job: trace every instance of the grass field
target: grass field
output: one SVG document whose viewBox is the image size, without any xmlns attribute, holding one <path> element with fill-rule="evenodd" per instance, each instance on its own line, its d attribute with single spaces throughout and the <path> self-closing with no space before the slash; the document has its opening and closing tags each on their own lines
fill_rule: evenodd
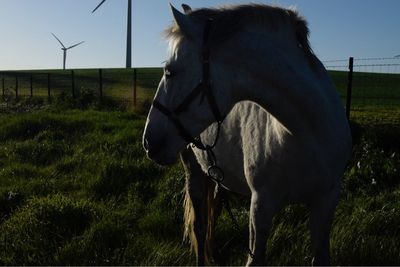
<svg viewBox="0 0 400 267">
<path fill-rule="evenodd" d="M 400 105 L 400 74 L 371 73 L 363 72 L 354 72 L 353 76 L 352 99 L 352 109 L 357 110 L 364 110 L 399 109 Z M 345 99 L 347 86 L 348 73 L 343 71 L 330 71 L 331 76 L 342 98 Z"/>
<path fill-rule="evenodd" d="M 49 78 L 50 76 L 50 94 L 52 98 L 58 97 L 61 95 L 72 95 L 72 75 L 71 70 L 38 70 L 36 71 L 15 71 L 3 72 L 0 75 L 1 82 L 0 87 L 2 89 L 4 79 L 4 88 L 6 96 L 12 101 L 16 99 L 16 89 L 20 98 L 29 97 L 31 94 L 31 83 L 32 85 L 32 96 L 37 97 L 48 98 Z M 102 90 L 103 96 L 112 98 L 126 105 L 133 105 L 133 93 L 134 69 L 102 69 Z M 141 68 L 136 70 L 137 101 L 139 105 L 152 98 L 162 75 L 162 68 Z M 74 71 L 74 93 L 78 96 L 89 92 L 98 98 L 100 94 L 99 69 L 78 69 Z M 17 89 L 16 78 L 18 81 L 18 89 Z"/>
<path fill-rule="evenodd" d="M 51 104 L 35 99 L 24 102 L 25 109 L 18 104 L 0 112 L 0 265 L 194 265 L 195 260 L 186 243 L 182 242 L 183 195 L 182 191 L 184 183 L 183 171 L 180 165 L 167 168 L 158 167 L 145 157 L 141 144 L 141 137 L 145 119 L 141 111 L 118 111 L 83 95 L 73 101 L 68 98 L 66 103 L 57 98 Z M 398 265 L 400 261 L 400 144 L 398 140 L 400 129 L 400 113 L 358 110 L 353 113 L 352 121 L 358 125 L 357 135 L 352 158 L 344 176 L 342 197 L 336 213 L 331 237 L 332 263 L 336 265 Z M 293 205 L 280 212 L 274 220 L 274 225 L 268 244 L 267 265 L 309 265 L 311 261 L 310 240 L 307 228 L 308 212 L 303 206 Z M 224 211 L 217 225 L 218 263 L 222 265 L 244 265 L 246 256 L 241 239 L 235 231 L 227 215 Z M 238 217 L 242 232 L 247 233 L 248 199 L 233 195 L 233 213 Z"/>
<path fill-rule="evenodd" d="M 354 72 L 353 80 L 352 101 L 352 110 L 380 110 L 385 109 L 389 112 L 393 109 L 399 109 L 400 105 L 400 74 L 369 73 L 365 72 Z M 11 99 L 15 98 L 16 92 L 16 77 L 18 77 L 18 96 L 23 97 L 30 96 L 31 91 L 30 87 L 32 77 L 33 96 L 48 97 L 48 75 L 50 75 L 50 92 L 51 96 L 56 97 L 62 94 L 72 95 L 72 85 L 71 70 L 38 70 L 36 71 L 13 71 L 0 73 L 1 84 L 0 85 L 2 90 L 2 80 L 7 94 Z M 133 69 L 102 69 L 103 85 L 103 95 L 107 97 L 111 97 L 126 104 L 131 105 L 133 101 Z M 137 98 L 138 106 L 152 98 L 162 75 L 162 68 L 140 68 L 136 69 Z M 90 92 L 97 96 L 100 94 L 99 89 L 99 70 L 95 69 L 79 69 L 74 71 L 75 79 L 75 93 L 78 95 Z M 329 71 L 330 74 L 344 102 L 346 98 L 347 79 L 348 73 L 344 71 Z"/>
</svg>

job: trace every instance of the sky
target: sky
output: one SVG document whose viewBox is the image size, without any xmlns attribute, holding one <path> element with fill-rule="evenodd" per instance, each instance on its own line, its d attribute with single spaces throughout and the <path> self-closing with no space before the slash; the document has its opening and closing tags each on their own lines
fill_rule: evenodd
<svg viewBox="0 0 400 267">
<path fill-rule="evenodd" d="M 66 68 L 125 68 L 127 0 L 107 0 L 93 15 L 91 12 L 101 0 L 0 0 L 0 70 L 58 69 L 62 68 L 62 53 L 60 45 L 50 33 L 56 34 L 67 47 L 81 41 L 86 42 L 68 51 Z M 323 60 L 347 59 L 350 55 L 356 58 L 393 57 L 400 54 L 400 0 L 277 0 L 263 1 L 258 0 L 250 2 L 271 4 L 285 7 L 294 6 L 309 22 L 311 46 L 318 57 Z M 160 67 L 167 57 L 167 43 L 163 38 L 162 31 L 173 22 L 169 2 L 179 9 L 183 2 L 194 8 L 218 6 L 233 3 L 246 3 L 246 1 L 227 0 L 133 0 L 132 15 L 132 67 Z"/>
</svg>

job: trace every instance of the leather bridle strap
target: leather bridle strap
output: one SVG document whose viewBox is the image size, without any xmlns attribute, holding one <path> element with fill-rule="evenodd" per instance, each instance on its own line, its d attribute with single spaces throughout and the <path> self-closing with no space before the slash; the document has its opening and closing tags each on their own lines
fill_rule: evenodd
<svg viewBox="0 0 400 267">
<path fill-rule="evenodd" d="M 153 102 L 153 106 L 166 116 L 171 120 L 181 136 L 186 142 L 191 143 L 192 143 L 197 147 L 201 149 L 205 149 L 205 147 L 200 140 L 192 137 L 191 135 L 185 128 L 180 121 L 176 112 L 172 112 L 165 107 L 157 101 L 155 99 Z"/>
<path fill-rule="evenodd" d="M 202 63 L 202 79 L 199 83 L 184 99 L 179 106 L 172 111 L 156 100 L 153 101 L 153 106 L 170 119 L 174 124 L 182 138 L 187 142 L 194 144 L 198 148 L 204 150 L 208 150 L 216 145 L 219 136 L 220 126 L 223 119 L 212 91 L 210 78 L 209 55 L 208 41 L 212 20 L 208 19 L 204 31 L 203 40 Z M 217 133 L 214 141 L 212 145 L 204 145 L 199 138 L 192 137 L 191 135 L 182 124 L 178 117 L 180 113 L 184 112 L 187 108 L 201 93 L 201 103 L 205 96 L 210 106 L 215 119 L 218 124 Z"/>
</svg>

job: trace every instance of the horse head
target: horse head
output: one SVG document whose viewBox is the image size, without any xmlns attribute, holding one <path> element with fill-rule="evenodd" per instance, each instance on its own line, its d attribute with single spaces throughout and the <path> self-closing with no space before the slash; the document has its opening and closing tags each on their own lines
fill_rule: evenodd
<svg viewBox="0 0 400 267">
<path fill-rule="evenodd" d="M 169 165 L 175 162 L 180 151 L 189 143 L 198 143 L 196 137 L 214 122 L 222 120 L 222 111 L 226 110 L 225 104 L 221 102 L 220 92 L 212 86 L 213 70 L 210 64 L 210 51 L 208 45 L 209 32 L 212 25 L 211 20 L 202 21 L 191 17 L 189 7 L 185 6 L 185 15 L 171 6 L 175 24 L 168 32 L 170 43 L 170 56 L 164 67 L 164 74 L 160 82 L 151 108 L 148 115 L 143 136 L 143 145 L 149 158 L 162 165 Z M 224 92 L 224 101 L 230 97 Z"/>
</svg>

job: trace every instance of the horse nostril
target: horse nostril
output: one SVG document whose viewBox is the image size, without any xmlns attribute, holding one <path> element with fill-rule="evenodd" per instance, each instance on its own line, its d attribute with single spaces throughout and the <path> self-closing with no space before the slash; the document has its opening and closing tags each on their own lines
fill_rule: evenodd
<svg viewBox="0 0 400 267">
<path fill-rule="evenodd" d="M 152 159 L 157 157 L 161 153 L 165 146 L 165 139 L 163 138 L 160 139 L 156 138 L 156 139 L 151 137 L 153 136 L 147 134 L 143 136 L 142 144 L 144 149 L 146 153 L 148 158 Z"/>
<path fill-rule="evenodd" d="M 149 150 L 149 143 L 146 137 L 143 139 L 143 146 L 146 152 L 147 154 Z"/>
</svg>

